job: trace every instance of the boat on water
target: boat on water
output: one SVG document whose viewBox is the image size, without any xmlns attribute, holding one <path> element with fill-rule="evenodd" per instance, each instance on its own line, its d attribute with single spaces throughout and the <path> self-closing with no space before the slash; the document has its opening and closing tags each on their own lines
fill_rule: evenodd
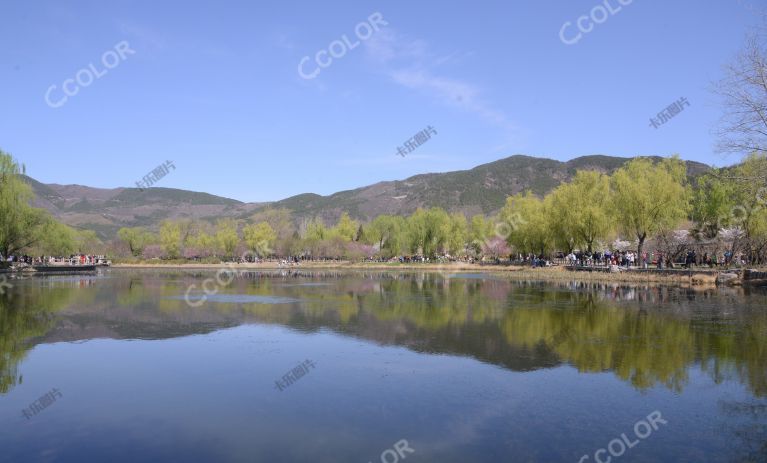
<svg viewBox="0 0 767 463">
<path fill-rule="evenodd" d="M 93 264 L 91 265 L 34 265 L 31 267 L 32 271 L 38 272 L 49 273 L 74 272 L 91 272 L 95 271 L 97 267 L 102 265 Z"/>
<path fill-rule="evenodd" d="M 68 258 L 64 257 L 44 257 L 32 259 L 26 256 L 18 261 L 13 262 L 9 265 L 0 267 L 0 273 L 19 273 L 23 274 L 46 273 L 74 273 L 95 272 L 98 268 L 111 266 L 111 261 L 104 256 L 73 255 Z"/>
</svg>

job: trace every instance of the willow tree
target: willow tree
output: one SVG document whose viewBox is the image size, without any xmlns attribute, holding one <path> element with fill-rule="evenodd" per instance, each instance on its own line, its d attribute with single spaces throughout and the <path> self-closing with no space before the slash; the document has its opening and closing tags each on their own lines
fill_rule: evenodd
<svg viewBox="0 0 767 463">
<path fill-rule="evenodd" d="M 316 217 L 306 222 L 305 229 L 301 243 L 301 252 L 308 253 L 314 258 L 322 256 L 326 249 L 325 242 L 330 238 L 331 234 L 323 221 L 320 217 Z"/>
<path fill-rule="evenodd" d="M 74 251 L 81 254 L 94 253 L 103 254 L 105 253 L 104 244 L 98 237 L 95 231 L 91 230 L 75 230 L 74 239 Z"/>
<path fill-rule="evenodd" d="M 407 221 L 405 217 L 401 216 L 389 216 L 391 217 L 387 225 L 387 238 L 384 243 L 383 248 L 386 256 L 391 257 L 399 255 L 406 252 L 408 244 L 407 227 Z"/>
<path fill-rule="evenodd" d="M 407 219 L 407 232 L 410 251 L 416 254 L 420 248 L 424 255 L 432 257 L 436 255 L 440 250 L 444 250 L 447 240 L 447 232 L 449 228 L 450 216 L 441 208 L 435 207 L 427 210 L 419 208 Z"/>
<path fill-rule="evenodd" d="M 179 257 L 181 253 L 181 248 L 184 238 L 183 228 L 185 228 L 181 223 L 167 220 L 162 222 L 159 233 L 160 243 L 166 256 L 169 258 L 174 259 Z"/>
<path fill-rule="evenodd" d="M 360 225 L 358 221 L 352 220 L 347 212 L 343 212 L 336 226 L 331 229 L 331 235 L 339 236 L 345 241 L 354 241 Z"/>
<path fill-rule="evenodd" d="M 131 228 L 123 227 L 118 232 L 118 238 L 127 244 L 131 253 L 135 257 L 140 257 L 145 247 L 151 243 L 152 237 L 148 231 L 141 227 L 135 227 Z"/>
<path fill-rule="evenodd" d="M 662 231 L 667 231 L 676 227 L 687 218 L 690 202 L 690 191 L 686 183 L 686 166 L 677 156 L 656 163 L 646 158 L 636 158 L 631 160 L 613 174 L 611 179 L 612 189 L 612 207 L 616 215 L 616 221 L 623 233 L 638 240 L 638 255 L 642 255 L 646 239 Z"/>
<path fill-rule="evenodd" d="M 734 201 L 733 182 L 724 179 L 717 169 L 698 178 L 692 201 L 692 219 L 695 223 L 692 233 L 697 240 L 716 238 L 723 227 L 729 227 L 731 220 L 730 212 L 736 203 Z"/>
<path fill-rule="evenodd" d="M 383 215 L 379 215 L 369 224 L 365 230 L 365 239 L 369 244 L 378 245 L 379 253 L 385 257 L 391 257 L 400 253 L 404 247 L 405 243 L 405 220 L 402 216 Z"/>
<path fill-rule="evenodd" d="M 32 207 L 30 203 L 34 197 L 31 187 L 20 177 L 24 172 L 24 168 L 19 166 L 12 156 L 0 150 L 0 254 L 6 258 L 11 255 L 15 255 L 39 242 L 42 237 L 42 231 L 49 219 L 47 214 L 44 210 Z"/>
<path fill-rule="evenodd" d="M 717 229 L 724 228 L 734 232 L 731 251 L 734 253 L 739 250 L 744 251 L 750 258 L 752 262 L 763 261 L 767 245 L 767 188 L 762 181 L 743 181 L 739 179 L 758 178 L 762 172 L 767 172 L 767 155 L 754 153 L 746 158 L 744 162 L 732 168 L 727 169 L 725 174 L 716 172 L 707 180 L 708 188 L 703 192 L 698 192 L 696 199 L 696 215 L 705 216 L 708 220 L 703 225 L 709 222 L 716 222 Z"/>
<path fill-rule="evenodd" d="M 215 237 L 216 242 L 219 248 L 224 254 L 225 258 L 233 258 L 235 250 L 240 240 L 237 231 L 237 223 L 231 219 L 222 219 L 217 222 Z"/>
<path fill-rule="evenodd" d="M 493 222 L 489 220 L 482 214 L 477 214 L 472 217 L 469 226 L 469 237 L 470 245 L 476 254 L 481 253 L 484 245 L 493 235 L 494 229 Z"/>
<path fill-rule="evenodd" d="M 583 242 L 580 238 L 577 226 L 577 221 L 579 217 L 579 212 L 576 204 L 578 201 L 576 190 L 572 184 L 568 183 L 563 183 L 544 198 L 544 208 L 546 212 L 553 242 L 559 249 L 570 253 L 579 245 Z"/>
<path fill-rule="evenodd" d="M 321 218 L 316 217 L 316 218 L 309 220 L 306 226 L 304 238 L 309 241 L 318 241 L 323 240 L 329 237 L 329 233 L 324 223 Z"/>
<path fill-rule="evenodd" d="M 588 251 L 592 253 L 595 241 L 606 239 L 612 231 L 614 222 L 610 200 L 610 181 L 608 176 L 595 171 L 578 171 L 575 177 L 568 187 L 569 191 L 568 197 L 571 207 L 573 231 L 578 240 L 585 244 Z"/>
<path fill-rule="evenodd" d="M 79 250 L 78 232 L 70 227 L 66 225 L 49 218 L 42 228 L 42 236 L 40 240 L 34 248 L 35 254 L 40 254 L 58 256 L 64 256 L 69 255 L 75 252 L 84 252 Z"/>
<path fill-rule="evenodd" d="M 272 254 L 272 250 L 274 242 L 277 237 L 277 233 L 273 229 L 267 222 L 261 222 L 257 224 L 249 224 L 243 228 L 243 234 L 244 240 L 249 250 L 255 254 L 262 257 Z"/>
<path fill-rule="evenodd" d="M 444 225 L 445 241 L 444 246 L 447 251 L 454 256 L 458 256 L 465 251 L 467 239 L 468 239 L 468 224 L 465 215 L 461 213 L 454 213 L 449 216 L 448 222 Z"/>
<path fill-rule="evenodd" d="M 184 249 L 188 256 L 208 257 L 215 254 L 216 246 L 216 238 L 201 228 L 194 234 L 188 237 L 185 244 L 188 248 Z"/>
<path fill-rule="evenodd" d="M 527 253 L 531 252 L 544 255 L 549 251 L 553 240 L 552 232 L 543 200 L 535 196 L 532 192 L 528 191 L 524 194 L 520 193 L 508 198 L 500 214 L 500 218 L 504 223 L 511 224 L 507 239 L 508 244 L 518 252 Z"/>
<path fill-rule="evenodd" d="M 367 225 L 364 236 L 364 241 L 369 244 L 378 245 L 379 253 L 382 249 L 385 242 L 389 237 L 389 223 L 391 223 L 391 216 L 385 215 L 379 215 Z"/>
<path fill-rule="evenodd" d="M 295 253 L 289 249 L 299 241 L 294 236 L 297 230 L 290 210 L 283 208 L 278 209 L 267 207 L 248 218 L 247 223 L 256 223 L 265 222 L 269 224 L 272 229 L 276 234 L 275 246 L 277 254 L 290 255 Z"/>
</svg>

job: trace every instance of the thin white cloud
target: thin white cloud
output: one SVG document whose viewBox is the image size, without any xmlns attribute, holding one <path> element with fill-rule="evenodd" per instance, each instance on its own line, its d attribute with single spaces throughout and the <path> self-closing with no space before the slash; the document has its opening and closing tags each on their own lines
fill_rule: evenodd
<svg viewBox="0 0 767 463">
<path fill-rule="evenodd" d="M 455 51 L 448 55 L 438 58 L 433 61 L 434 66 L 438 66 L 449 63 L 452 64 L 461 62 L 475 54 L 473 52 L 459 51 Z"/>
<path fill-rule="evenodd" d="M 406 39 L 390 28 L 386 28 L 380 30 L 368 40 L 364 42 L 367 55 L 375 61 L 382 63 L 387 63 L 399 60 L 423 60 L 427 58 L 428 54 L 428 46 L 426 42 L 422 40 L 410 40 Z"/>
<path fill-rule="evenodd" d="M 133 40 L 132 44 L 143 50 L 160 51 L 165 51 L 168 47 L 168 42 L 164 36 L 152 29 L 137 24 L 126 22 L 121 22 L 118 24 L 121 33 L 127 36 L 129 41 Z"/>
<path fill-rule="evenodd" d="M 402 86 L 421 92 L 443 104 L 458 108 L 477 115 L 486 121 L 509 131 L 517 131 L 517 127 L 504 113 L 485 101 L 480 88 L 468 82 L 438 74 L 437 67 L 468 55 L 455 53 L 441 57 L 436 57 L 429 50 L 428 44 L 424 40 L 406 38 L 394 30 L 388 28 L 380 31 L 365 43 L 365 49 L 368 57 L 374 61 L 394 82 Z"/>
<path fill-rule="evenodd" d="M 296 46 L 289 35 L 284 33 L 276 33 L 273 37 L 273 41 L 276 46 L 283 49 L 292 51 L 296 49 Z"/>
</svg>

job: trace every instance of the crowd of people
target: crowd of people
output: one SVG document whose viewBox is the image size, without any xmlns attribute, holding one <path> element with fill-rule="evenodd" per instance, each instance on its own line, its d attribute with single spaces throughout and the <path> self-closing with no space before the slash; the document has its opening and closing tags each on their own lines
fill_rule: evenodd
<svg viewBox="0 0 767 463">
<path fill-rule="evenodd" d="M 104 265 L 109 263 L 105 255 L 97 255 L 75 254 L 68 257 L 56 256 L 32 256 L 26 255 L 16 256 L 12 255 L 7 258 L 0 256 L 3 262 L 6 262 L 11 265 L 25 265 L 29 266 L 46 265 L 54 266 L 59 265 Z"/>
<path fill-rule="evenodd" d="M 702 256 L 694 250 L 688 250 L 684 255 L 683 260 L 678 260 L 668 253 L 656 250 L 642 253 L 641 257 L 636 251 L 608 251 L 594 253 L 575 251 L 565 256 L 561 253 L 557 256 L 565 260 L 567 266 L 617 266 L 627 268 L 637 267 L 646 269 L 652 267 L 659 269 L 670 268 L 687 268 L 702 267 L 715 268 L 747 265 L 747 259 L 741 254 L 734 255 L 729 251 L 721 253 L 712 253 L 704 252 Z"/>
<path fill-rule="evenodd" d="M 748 264 L 748 260 L 741 252 L 735 255 L 730 251 L 719 253 L 715 252 L 710 254 L 706 252 L 701 256 L 693 250 L 687 252 L 685 259 L 685 268 L 691 268 L 695 266 L 703 266 L 713 268 L 735 266 L 742 266 Z"/>
<path fill-rule="evenodd" d="M 630 251 L 614 251 L 606 250 L 606 251 L 593 253 L 580 251 L 572 252 L 565 257 L 569 265 L 592 266 L 604 266 L 615 265 L 623 267 L 628 267 L 641 266 L 645 268 L 657 260 L 662 262 L 662 253 L 652 253 L 643 252 L 641 258 L 636 252 Z"/>
</svg>

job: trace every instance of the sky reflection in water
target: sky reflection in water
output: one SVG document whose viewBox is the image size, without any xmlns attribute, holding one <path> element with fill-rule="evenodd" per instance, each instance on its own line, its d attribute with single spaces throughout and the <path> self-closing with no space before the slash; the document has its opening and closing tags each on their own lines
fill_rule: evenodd
<svg viewBox="0 0 767 463">
<path fill-rule="evenodd" d="M 402 462 L 576 461 L 593 453 L 657 409 L 669 423 L 620 457 L 620 461 L 763 461 L 767 453 L 767 297 L 760 292 L 727 291 L 514 282 L 495 276 L 388 273 L 242 274 L 199 307 L 189 307 L 182 298 L 188 287 L 214 275 L 210 272 L 109 271 L 110 278 L 18 279 L 0 303 L 0 461 L 248 461 L 380 461 L 381 453 L 403 438 L 416 450 Z M 64 396 L 29 420 L 20 411 L 55 386 Z M 274 382 L 307 358 L 317 367 L 281 392 Z"/>
</svg>

